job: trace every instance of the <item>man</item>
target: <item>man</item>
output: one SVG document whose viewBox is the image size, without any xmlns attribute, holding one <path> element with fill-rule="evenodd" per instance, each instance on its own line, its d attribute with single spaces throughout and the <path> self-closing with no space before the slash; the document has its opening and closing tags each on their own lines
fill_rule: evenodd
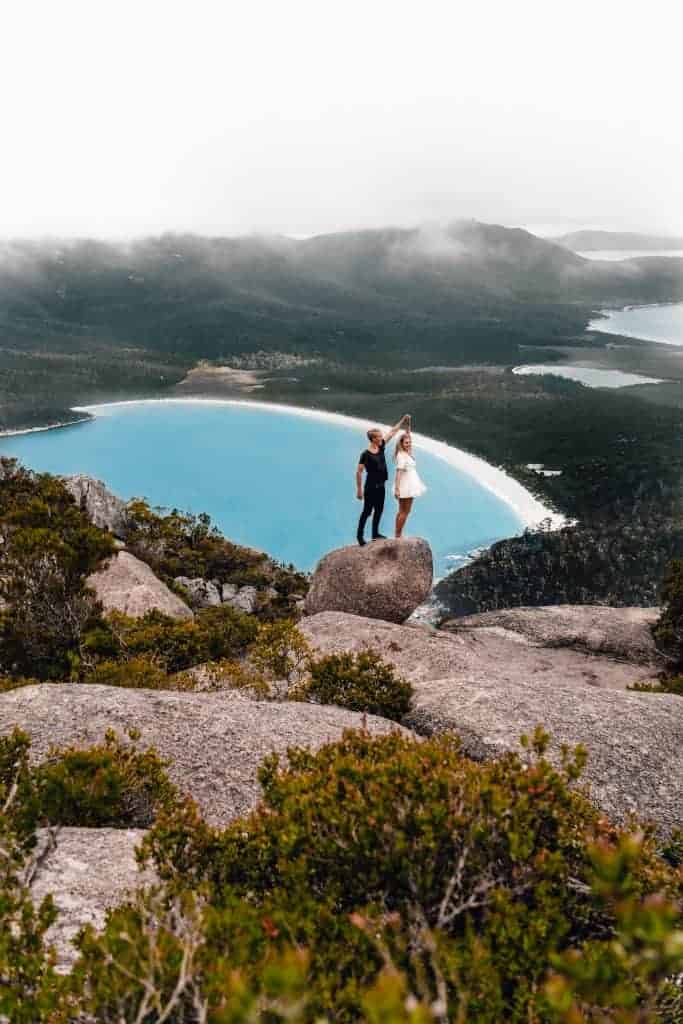
<svg viewBox="0 0 683 1024">
<path fill-rule="evenodd" d="M 372 540 L 387 539 L 378 531 L 385 500 L 385 486 L 388 476 L 385 454 L 386 445 L 402 427 L 409 425 L 410 417 L 407 413 L 385 436 L 379 428 L 372 428 L 366 433 L 370 444 L 361 454 L 356 472 L 357 498 L 365 503 L 358 523 L 357 538 L 359 545 L 365 545 L 364 531 L 367 520 L 372 514 Z M 365 483 L 363 487 L 363 474 L 364 470 L 366 474 Z"/>
</svg>

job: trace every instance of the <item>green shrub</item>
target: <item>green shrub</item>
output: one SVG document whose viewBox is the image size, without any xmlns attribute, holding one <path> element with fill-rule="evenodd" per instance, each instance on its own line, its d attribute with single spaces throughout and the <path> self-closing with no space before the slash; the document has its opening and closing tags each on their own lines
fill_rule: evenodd
<svg viewBox="0 0 683 1024">
<path fill-rule="evenodd" d="M 79 660 L 83 633 L 92 626 L 99 616 L 99 607 L 94 595 L 85 585 L 86 578 L 114 550 L 112 538 L 104 531 L 92 526 L 59 479 L 45 474 L 34 474 L 18 466 L 11 460 L 2 460 L 2 486 L 0 490 L 0 547 L 2 551 L 2 572 L 0 576 L 0 597 L 9 605 L 0 616 L 0 670 L 15 676 L 34 676 L 41 679 L 55 679 L 70 675 Z"/>
<path fill-rule="evenodd" d="M 257 634 L 258 624 L 255 619 L 226 605 L 201 611 L 193 620 L 180 622 L 154 609 L 137 620 L 118 613 L 110 614 L 105 622 L 85 636 L 83 647 L 84 653 L 93 664 L 88 674 L 88 681 L 93 681 L 93 672 L 99 660 L 124 662 L 140 659 L 148 663 L 153 662 L 159 669 L 172 674 L 204 662 L 235 657 L 242 653 Z"/>
<path fill-rule="evenodd" d="M 307 642 L 291 619 L 283 619 L 275 622 L 260 625 L 255 639 L 248 649 L 248 658 L 255 671 L 267 679 L 285 681 L 291 688 L 300 685 L 308 668 L 311 651 Z"/>
<path fill-rule="evenodd" d="M 644 899 L 633 896 L 632 883 L 641 854 L 642 838 L 637 836 L 622 836 L 618 844 L 596 844 L 589 849 L 593 871 L 592 888 L 612 911 L 615 923 L 615 936 L 587 942 L 580 950 L 574 949 L 552 957 L 553 973 L 546 983 L 545 992 L 553 1019 L 568 1024 L 588 1024 L 593 1021 L 616 1022 L 620 1024 L 677 1023 L 683 1020 L 683 989 L 675 978 L 683 966 L 683 935 L 680 904 L 660 894 L 652 894 Z"/>
<path fill-rule="evenodd" d="M 122 661 L 107 660 L 97 663 L 83 678 L 83 682 L 89 684 L 148 689 L 162 690 L 179 688 L 173 683 L 173 678 L 150 657 L 141 656 Z"/>
<path fill-rule="evenodd" d="M 627 688 L 630 690 L 639 692 L 662 693 L 671 693 L 677 695 L 683 696 L 683 675 L 677 675 L 673 676 L 666 676 L 655 683 L 637 683 Z"/>
<path fill-rule="evenodd" d="M 260 774 L 265 799 L 260 809 L 222 832 L 206 827 L 190 804 L 172 817 L 161 816 L 145 844 L 163 877 L 175 889 L 205 889 L 221 938 L 211 956 L 218 958 L 241 920 L 233 901 L 240 900 L 262 917 L 264 935 L 251 941 L 256 960 L 265 942 L 280 953 L 290 944 L 310 951 L 306 1020 L 328 1015 L 339 1021 L 358 1020 L 367 992 L 388 962 L 403 978 L 408 991 L 431 1006 L 443 989 L 453 1017 L 485 1024 L 550 1020 L 551 1009 L 543 989 L 548 971 L 568 950 L 608 936 L 619 924 L 613 907 L 595 887 L 594 846 L 601 843 L 616 848 L 623 839 L 574 787 L 585 756 L 580 751 L 557 768 L 543 759 L 547 738 L 537 734 L 525 758 L 511 753 L 490 764 L 475 764 L 462 756 L 456 743 L 447 737 L 416 741 L 397 733 L 375 739 L 364 733 L 349 733 L 316 753 L 290 750 L 287 768 L 274 756 L 266 760 Z M 653 837 L 645 836 L 627 866 L 629 896 L 636 904 L 660 890 L 669 901 L 680 892 L 680 880 L 656 853 Z M 645 1000 L 644 984 L 636 978 L 633 998 Z"/>
<path fill-rule="evenodd" d="M 56 915 L 50 900 L 35 908 L 21 879 L 31 853 L 17 841 L 18 803 L 37 794 L 56 819 L 102 824 L 98 775 L 110 773 L 111 761 L 68 756 L 68 767 L 44 784 L 44 768 L 28 768 L 28 738 L 18 732 L 0 744 L 0 1011 L 13 1024 L 71 1024 L 82 1020 L 182 1024 L 297 1024 L 362 1021 L 366 1024 L 443 1024 L 447 1021 L 482 1024 L 679 1024 L 682 993 L 673 980 L 683 969 L 679 875 L 657 856 L 653 836 L 617 831 L 574 789 L 584 758 L 580 751 L 556 769 L 543 758 L 547 739 L 538 732 L 524 756 L 510 754 L 491 764 L 470 763 L 449 736 L 417 741 L 398 733 L 377 738 L 354 732 L 316 752 L 290 750 L 287 766 L 272 756 L 263 765 L 264 804 L 223 831 L 206 826 L 192 801 L 177 802 L 171 789 L 164 792 L 163 810 L 145 843 L 167 881 L 109 912 L 102 934 L 87 926 L 78 940 L 80 957 L 70 978 L 56 976 L 44 933 Z M 110 735 L 98 752 L 113 751 L 126 778 L 137 780 L 142 761 Z M 159 761 L 147 773 L 164 787 Z M 34 785 L 27 790 L 17 784 L 25 775 Z"/>
<path fill-rule="evenodd" d="M 410 710 L 413 690 L 411 684 L 398 676 L 392 666 L 388 664 L 375 652 L 368 650 L 357 654 L 345 653 L 329 655 L 310 662 L 310 679 L 304 690 L 306 699 L 325 704 L 335 704 L 357 711 L 374 714 L 398 721 Z"/>
<path fill-rule="evenodd" d="M 166 775 L 166 766 L 153 749 L 141 751 L 132 743 L 123 743 L 112 731 L 108 731 L 102 744 L 85 749 L 73 747 L 53 750 L 47 760 L 32 772 L 37 804 L 36 816 L 38 824 L 90 827 L 148 827 L 162 808 L 169 810 L 175 805 L 178 794 Z M 138 734 L 131 730 L 128 737 L 134 742 Z"/>
<path fill-rule="evenodd" d="M 12 690 L 26 686 L 35 685 L 39 684 L 40 680 L 31 677 L 0 675 L 0 693 L 8 692 Z"/>
<path fill-rule="evenodd" d="M 653 627 L 653 635 L 658 649 L 666 657 L 672 673 L 683 672 L 683 560 L 673 560 L 661 589 L 661 599 L 664 607 L 660 617 Z"/>
</svg>

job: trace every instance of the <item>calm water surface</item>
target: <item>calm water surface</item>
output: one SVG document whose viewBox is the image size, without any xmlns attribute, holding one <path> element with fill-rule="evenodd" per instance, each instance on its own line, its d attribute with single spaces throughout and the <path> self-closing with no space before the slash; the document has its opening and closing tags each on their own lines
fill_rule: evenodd
<svg viewBox="0 0 683 1024">
<path fill-rule="evenodd" d="M 361 428 L 244 406 L 159 403 L 106 408 L 93 421 L 57 430 L 0 439 L 0 454 L 16 457 L 34 469 L 63 474 L 86 473 L 104 480 L 111 489 L 125 498 L 144 496 L 154 505 L 208 513 L 221 530 L 234 541 L 263 549 L 278 559 L 309 571 L 326 550 L 353 542 L 360 504 L 355 497 L 354 471 L 365 440 Z M 430 489 L 415 505 L 407 533 L 428 538 L 435 555 L 437 576 L 459 566 L 470 551 L 521 531 L 520 520 L 510 507 L 475 481 L 430 453 L 417 450 L 419 472 Z M 396 505 L 388 489 L 382 532 L 391 536 Z"/>
<path fill-rule="evenodd" d="M 605 333 L 622 335 L 650 341 L 683 346 L 683 302 L 674 304 L 631 307 L 621 310 L 604 310 L 605 317 L 595 319 L 589 322 L 589 329 Z"/>
<path fill-rule="evenodd" d="M 513 372 L 522 375 L 542 375 L 551 374 L 578 382 L 591 387 L 616 388 L 640 384 L 649 384 L 661 383 L 660 379 L 651 378 L 617 370 L 602 369 L 556 364 L 535 364 L 521 366 L 514 368 Z"/>
<path fill-rule="evenodd" d="M 579 251 L 576 254 L 586 259 L 608 261 L 619 261 L 634 258 L 679 258 L 683 257 L 683 250 L 670 249 L 666 250 L 601 250 Z"/>
</svg>

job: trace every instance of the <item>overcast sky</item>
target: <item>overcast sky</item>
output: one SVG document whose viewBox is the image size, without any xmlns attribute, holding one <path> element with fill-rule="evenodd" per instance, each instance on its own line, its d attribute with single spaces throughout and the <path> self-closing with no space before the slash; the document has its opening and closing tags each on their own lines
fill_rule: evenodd
<svg viewBox="0 0 683 1024">
<path fill-rule="evenodd" d="M 540 228 L 593 226 L 683 232 L 683 167 L 681 35 L 674 2 L 613 0 L 467 2 L 426 0 L 222 0 L 131 0 L 6 0 L 0 10 L 0 94 L 2 98 L 0 169 L 0 236 L 52 235 L 125 237 L 166 230 L 189 230 L 208 234 L 272 232 L 300 235 L 341 229 L 467 217 Z"/>
</svg>

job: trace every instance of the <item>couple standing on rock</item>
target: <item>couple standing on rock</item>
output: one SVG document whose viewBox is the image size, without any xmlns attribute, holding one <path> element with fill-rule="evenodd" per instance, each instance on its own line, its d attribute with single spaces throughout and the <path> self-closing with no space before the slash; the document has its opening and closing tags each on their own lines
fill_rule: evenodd
<svg viewBox="0 0 683 1024">
<path fill-rule="evenodd" d="M 388 479 L 385 449 L 390 440 L 403 428 L 406 428 L 397 441 L 394 452 L 396 467 L 394 495 L 399 505 L 395 523 L 395 538 L 400 538 L 415 498 L 424 494 L 426 489 L 417 472 L 415 460 L 412 454 L 412 444 L 410 415 L 406 414 L 385 436 L 380 428 L 372 428 L 366 433 L 370 444 L 361 454 L 356 472 L 357 498 L 365 503 L 358 524 L 357 541 L 362 547 L 366 542 L 364 536 L 366 522 L 372 515 L 372 540 L 387 539 L 378 531 L 385 501 L 385 485 Z M 363 487 L 363 471 L 366 475 Z"/>
</svg>

